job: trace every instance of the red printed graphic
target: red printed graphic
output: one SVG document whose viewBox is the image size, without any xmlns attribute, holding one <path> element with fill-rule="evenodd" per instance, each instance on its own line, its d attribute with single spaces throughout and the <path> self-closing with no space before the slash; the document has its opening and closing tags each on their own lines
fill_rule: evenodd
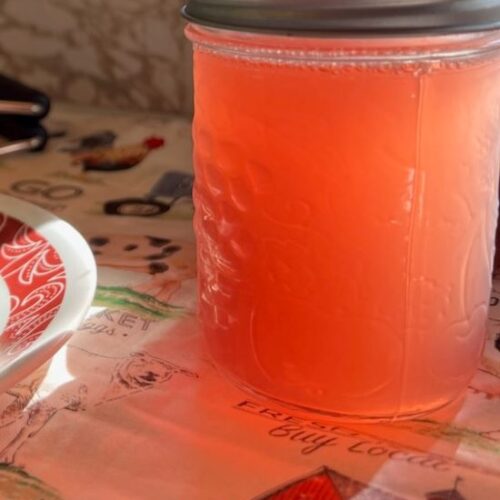
<svg viewBox="0 0 500 500">
<path fill-rule="evenodd" d="M 373 500 L 403 500 L 400 498 L 390 493 L 343 475 L 327 467 L 322 467 L 308 475 L 294 480 L 262 495 L 253 500 L 344 500 L 356 498 L 369 498 Z"/>
<path fill-rule="evenodd" d="M 10 293 L 10 308 L 8 320 L 1 338 L 2 352 L 10 354 L 14 354 L 24 349 L 37 339 L 48 326 L 59 311 L 64 296 L 66 285 L 66 279 L 64 267 L 60 257 L 55 248 L 42 236 L 35 230 L 18 220 L 0 213 L 0 276 L 6 284 Z"/>
</svg>

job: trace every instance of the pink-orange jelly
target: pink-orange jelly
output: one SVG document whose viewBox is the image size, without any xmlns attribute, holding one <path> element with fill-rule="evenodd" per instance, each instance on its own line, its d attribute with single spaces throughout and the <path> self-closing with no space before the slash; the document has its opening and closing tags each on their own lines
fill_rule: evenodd
<svg viewBox="0 0 500 500">
<path fill-rule="evenodd" d="M 199 252 L 199 307 L 201 324 L 216 363 L 236 381 L 257 392 L 296 407 L 322 411 L 349 418 L 390 418 L 406 416 L 440 407 L 462 393 L 478 364 L 484 342 L 496 217 L 500 132 L 500 62 L 496 53 L 460 58 L 376 62 L 359 60 L 314 63 L 258 52 L 272 36 L 236 37 L 239 47 L 217 36 L 217 32 L 191 27 L 187 32 L 195 42 L 195 222 Z M 312 51 L 318 42 L 325 48 L 329 42 L 301 39 L 301 51 Z M 331 51 L 338 51 L 341 41 L 332 42 Z"/>
</svg>

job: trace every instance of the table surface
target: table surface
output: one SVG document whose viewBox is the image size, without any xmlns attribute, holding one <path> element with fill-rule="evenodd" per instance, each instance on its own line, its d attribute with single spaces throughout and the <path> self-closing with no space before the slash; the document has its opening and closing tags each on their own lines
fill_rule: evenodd
<svg viewBox="0 0 500 500">
<path fill-rule="evenodd" d="M 112 211 L 133 212 L 143 199 L 165 208 L 170 183 L 165 180 L 165 172 L 191 173 L 191 124 L 185 119 L 60 106 L 56 106 L 50 120 L 51 129 L 63 128 L 68 135 L 52 140 L 46 152 L 8 157 L 0 160 L 0 191 L 37 203 L 67 220 L 83 233 L 94 249 L 99 267 L 99 283 L 93 308 L 79 330 L 50 363 L 0 397 L 0 498 L 41 499 L 203 499 L 212 500 L 267 499 L 363 499 L 426 498 L 496 500 L 500 497 L 500 355 L 493 343 L 500 330 L 500 282 L 492 292 L 491 318 L 483 364 L 470 386 L 464 402 L 442 413 L 392 425 L 342 425 L 297 418 L 237 390 L 219 376 L 206 355 L 195 322 L 195 248 L 191 225 L 192 203 L 182 198 L 163 214 L 151 216 L 105 214 Z M 165 138 L 166 146 L 152 151 L 132 168 L 113 170 L 138 151 L 136 146 L 151 136 Z M 81 145 L 79 138 L 90 136 L 94 143 L 113 143 L 114 151 L 79 162 L 75 152 Z"/>
</svg>

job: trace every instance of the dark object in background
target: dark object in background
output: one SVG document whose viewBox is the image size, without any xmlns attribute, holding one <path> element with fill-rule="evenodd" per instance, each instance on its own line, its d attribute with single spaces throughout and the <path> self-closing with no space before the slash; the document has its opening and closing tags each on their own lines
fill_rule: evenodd
<svg viewBox="0 0 500 500">
<path fill-rule="evenodd" d="M 18 81 L 9 78 L 0 74 L 0 110 L 4 115 L 19 116 L 25 116 L 40 120 L 47 116 L 50 110 L 50 100 L 45 94 L 33 88 L 31 88 Z"/>
<path fill-rule="evenodd" d="M 99 148 L 109 147 L 113 146 L 117 136 L 112 130 L 103 130 L 77 139 L 73 141 L 66 146 L 60 149 L 61 152 L 74 153 L 78 153 L 93 150 Z"/>
<path fill-rule="evenodd" d="M 138 216 L 147 217 L 160 215 L 169 211 L 176 202 L 182 198 L 189 198 L 192 196 L 193 182 L 193 175 L 182 172 L 172 171 L 164 174 L 155 184 L 147 195 L 142 198 L 124 198 L 107 202 L 104 206 L 105 213 L 110 215 L 133 216 Z M 169 201 L 162 201 L 161 198 L 167 198 Z"/>
<path fill-rule="evenodd" d="M 50 112 L 50 100 L 45 94 L 22 83 L 0 74 L 0 136 L 7 140 L 8 144 L 0 145 L 0 155 L 8 154 L 21 151 L 38 151 L 44 149 L 48 139 L 47 132 L 40 122 Z"/>
<path fill-rule="evenodd" d="M 39 151 L 44 149 L 48 140 L 48 135 L 46 130 L 38 121 L 31 118 L 23 117 L 0 116 L 0 136 L 8 141 L 6 144 L 0 144 L 0 156 L 23 151 Z"/>
</svg>

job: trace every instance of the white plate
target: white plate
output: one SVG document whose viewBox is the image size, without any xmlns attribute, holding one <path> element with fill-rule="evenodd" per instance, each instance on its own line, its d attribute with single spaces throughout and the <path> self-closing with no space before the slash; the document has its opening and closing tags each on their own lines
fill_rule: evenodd
<svg viewBox="0 0 500 500">
<path fill-rule="evenodd" d="M 84 239 L 72 226 L 39 207 L 6 195 L 0 195 L 0 394 L 12 386 L 50 358 L 68 339 L 83 319 L 92 301 L 96 286 L 96 267 L 93 255 Z"/>
</svg>

